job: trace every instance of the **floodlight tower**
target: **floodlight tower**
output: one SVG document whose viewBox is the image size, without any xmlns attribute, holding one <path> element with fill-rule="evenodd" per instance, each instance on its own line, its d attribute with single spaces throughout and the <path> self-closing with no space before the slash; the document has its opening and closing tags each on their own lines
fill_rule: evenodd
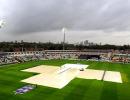
<svg viewBox="0 0 130 100">
<path fill-rule="evenodd" d="M 63 40 L 63 50 L 65 50 L 65 38 L 66 28 L 63 28 L 62 31 L 64 35 Z"/>
<path fill-rule="evenodd" d="M 4 20 L 0 20 L 0 28 L 2 28 L 3 27 L 5 23 Z"/>
</svg>

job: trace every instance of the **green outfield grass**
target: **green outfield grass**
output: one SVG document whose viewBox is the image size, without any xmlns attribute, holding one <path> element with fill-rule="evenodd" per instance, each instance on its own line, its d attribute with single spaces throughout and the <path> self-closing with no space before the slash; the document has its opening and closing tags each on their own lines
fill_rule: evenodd
<svg viewBox="0 0 130 100">
<path fill-rule="evenodd" d="M 48 60 L 50 61 L 45 60 L 47 61 L 35 61 L 27 62 L 19 64 L 15 64 L 0 66 L 0 100 L 130 100 L 130 64 L 121 64 L 117 63 L 117 64 L 105 62 L 100 62 L 82 61 L 62 60 Z M 35 73 L 31 73 L 23 72 L 19 71 L 21 70 L 43 64 L 48 65 L 52 65 L 59 66 L 64 64 L 66 63 L 79 63 L 86 64 L 90 65 L 89 68 L 94 69 L 99 69 L 106 70 L 117 71 L 121 72 L 122 78 L 123 80 L 123 84 L 119 84 L 110 82 L 106 82 L 94 80 L 89 80 L 76 78 L 69 83 L 68 85 L 61 89 L 50 88 L 50 87 L 39 86 L 35 89 L 31 91 L 21 95 L 14 95 L 13 92 L 14 91 L 19 88 L 27 84 L 25 83 L 20 82 L 20 81 L 33 75 L 35 75 Z"/>
</svg>

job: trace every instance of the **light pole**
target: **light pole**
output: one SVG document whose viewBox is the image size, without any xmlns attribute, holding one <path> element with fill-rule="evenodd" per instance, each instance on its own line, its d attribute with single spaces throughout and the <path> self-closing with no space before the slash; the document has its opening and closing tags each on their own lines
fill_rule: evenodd
<svg viewBox="0 0 130 100">
<path fill-rule="evenodd" d="M 63 50 L 65 50 L 65 34 L 66 28 L 63 28 L 62 31 L 64 35 L 63 40 Z"/>
<path fill-rule="evenodd" d="M 0 20 L 0 28 L 2 28 L 3 27 L 5 23 L 4 20 Z"/>
</svg>

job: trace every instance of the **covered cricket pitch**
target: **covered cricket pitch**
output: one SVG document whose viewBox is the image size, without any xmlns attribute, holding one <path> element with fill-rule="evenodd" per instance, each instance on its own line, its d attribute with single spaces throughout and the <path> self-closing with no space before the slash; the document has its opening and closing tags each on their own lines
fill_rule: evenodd
<svg viewBox="0 0 130 100">
<path fill-rule="evenodd" d="M 65 67 L 63 68 L 56 66 L 54 66 L 42 65 L 27 69 L 21 71 L 30 72 L 39 73 L 39 74 L 26 79 L 22 80 L 22 82 L 26 82 L 27 83 L 40 85 L 49 87 L 58 88 L 60 89 L 67 85 L 69 82 L 75 78 L 91 79 L 95 79 L 100 80 L 113 82 L 122 83 L 122 81 L 121 77 L 120 72 L 110 71 L 98 70 L 88 69 L 83 70 L 85 71 L 80 71 L 79 68 L 73 67 L 77 65 L 76 64 L 72 64 L 72 67 L 67 67 L 69 68 Z M 89 65 L 85 65 L 86 67 L 87 68 L 88 66 Z M 59 72 L 60 70 L 60 74 Z"/>
</svg>

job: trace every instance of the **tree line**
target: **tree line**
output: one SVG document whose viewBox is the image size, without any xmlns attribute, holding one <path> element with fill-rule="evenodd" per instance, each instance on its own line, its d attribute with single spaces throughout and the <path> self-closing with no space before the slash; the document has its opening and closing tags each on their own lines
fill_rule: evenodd
<svg viewBox="0 0 130 100">
<path fill-rule="evenodd" d="M 35 51 L 50 50 L 63 50 L 63 43 L 54 43 L 50 42 L 44 43 L 40 42 L 36 43 L 38 42 L 26 42 L 22 41 L 20 42 L 14 41 L 16 42 L 0 42 L 0 51 L 3 52 L 9 52 L 24 51 Z M 79 44 L 76 45 L 74 44 L 65 43 L 65 50 L 78 50 L 93 49 L 108 50 L 108 49 L 119 50 L 126 50 L 130 49 L 130 45 L 125 45 L 121 46 L 117 45 L 112 45 L 108 44 L 102 45 L 97 44 L 95 45 L 86 46 Z"/>
</svg>

